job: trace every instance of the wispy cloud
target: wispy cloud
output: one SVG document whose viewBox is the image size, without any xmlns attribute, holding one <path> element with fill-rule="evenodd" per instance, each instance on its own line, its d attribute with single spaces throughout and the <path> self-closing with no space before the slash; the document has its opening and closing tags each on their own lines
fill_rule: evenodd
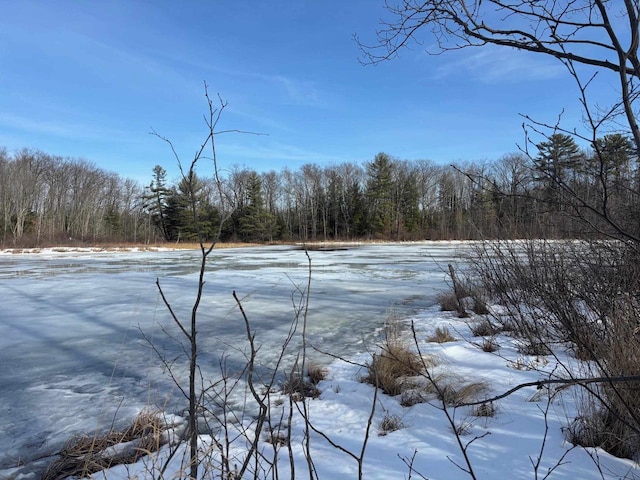
<svg viewBox="0 0 640 480">
<path fill-rule="evenodd" d="M 13 130 L 17 130 L 23 132 L 29 132 L 30 135 L 47 135 L 70 139 L 90 139 L 103 140 L 106 138 L 122 138 L 130 135 L 130 132 L 102 126 L 98 125 L 89 125 L 81 123 L 67 122 L 59 120 L 36 120 L 9 113 L 0 113 L 0 126 Z"/>
<path fill-rule="evenodd" d="M 306 80 L 301 80 L 280 75 L 266 75 L 262 74 L 258 76 L 264 79 L 283 89 L 290 101 L 296 105 L 319 108 L 326 108 L 328 105 L 326 96 L 322 94 L 315 82 Z"/>
<path fill-rule="evenodd" d="M 468 48 L 439 57 L 441 61 L 434 74 L 436 78 L 441 79 L 456 75 L 465 75 L 485 83 L 510 82 L 521 82 L 525 80 L 545 80 L 560 77 L 566 74 L 565 68 L 554 59 L 503 47 L 485 46 L 481 48 Z"/>
<path fill-rule="evenodd" d="M 329 108 L 332 103 L 332 95 L 326 92 L 316 81 L 282 74 L 256 71 L 252 68 L 242 69 L 228 66 L 234 64 L 233 60 L 219 62 L 215 64 L 208 62 L 197 56 L 181 56 L 176 53 L 162 52 L 163 56 L 173 64 L 187 66 L 198 70 L 211 72 L 213 78 L 227 78 L 230 84 L 235 81 L 245 82 L 255 85 L 254 91 L 262 93 L 266 90 L 272 95 L 276 95 L 286 102 L 294 105 L 318 108 Z"/>
<path fill-rule="evenodd" d="M 303 148 L 289 144 L 271 141 L 265 142 L 230 142 L 223 145 L 219 148 L 221 154 L 233 163 L 250 165 L 256 162 L 275 162 L 279 165 L 283 162 L 291 162 L 291 164 L 316 163 L 329 163 L 342 160 L 336 156 L 310 149 Z"/>
</svg>

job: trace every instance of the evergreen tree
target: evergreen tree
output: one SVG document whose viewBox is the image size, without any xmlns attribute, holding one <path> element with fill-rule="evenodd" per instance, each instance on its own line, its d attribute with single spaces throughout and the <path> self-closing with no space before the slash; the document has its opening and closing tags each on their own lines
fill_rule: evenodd
<svg viewBox="0 0 640 480">
<path fill-rule="evenodd" d="M 275 219 L 265 207 L 261 180 L 257 173 L 252 172 L 248 182 L 247 202 L 239 216 L 239 222 L 241 239 L 245 241 L 261 241 L 272 240 L 276 233 L 275 231 L 277 223 Z"/>
<path fill-rule="evenodd" d="M 378 153 L 372 162 L 368 164 L 366 169 L 368 178 L 367 182 L 366 195 L 369 208 L 369 226 L 371 234 L 375 236 L 382 235 L 389 235 L 391 231 L 394 207 L 393 198 L 394 185 L 393 184 L 393 166 L 391 158 L 386 153 Z"/>
<path fill-rule="evenodd" d="M 349 187 L 347 197 L 349 199 L 348 206 L 349 212 L 348 217 L 350 220 L 350 232 L 352 236 L 359 237 L 365 235 L 369 229 L 367 219 L 366 202 L 365 197 L 359 182 L 354 180 Z"/>
<path fill-rule="evenodd" d="M 217 233 L 216 228 L 219 218 L 219 212 L 209 202 L 205 183 L 192 171 L 189 177 L 182 178 L 176 187 L 172 189 L 167 208 L 167 221 L 171 239 L 176 240 L 196 241 L 200 238 L 203 242 L 212 239 Z"/>
<path fill-rule="evenodd" d="M 632 143 L 629 138 L 620 133 L 606 135 L 596 140 L 594 145 L 594 149 L 596 154 L 593 160 L 595 173 L 604 177 L 605 181 L 610 179 L 619 184 L 623 178 L 631 179 L 631 160 L 635 155 L 635 150 Z"/>
<path fill-rule="evenodd" d="M 418 187 L 416 175 L 408 161 L 403 161 L 396 164 L 394 181 L 395 187 L 395 197 L 394 201 L 396 206 L 395 220 L 396 238 L 401 239 L 412 233 L 417 229 L 420 220 Z"/>
<path fill-rule="evenodd" d="M 535 160 L 535 164 L 538 174 L 535 179 L 542 182 L 545 186 L 549 187 L 555 184 L 566 183 L 573 178 L 574 174 L 580 170 L 581 164 L 584 158 L 573 138 L 569 135 L 558 133 L 554 133 L 548 139 L 548 141 L 542 142 L 537 145 L 538 151 L 538 155 Z"/>
<path fill-rule="evenodd" d="M 143 206 L 149 214 L 154 225 L 159 229 L 165 240 L 171 240 L 171 236 L 168 225 L 167 216 L 168 199 L 172 191 L 166 185 L 166 170 L 158 164 L 153 169 L 153 178 L 149 186 L 145 190 L 146 193 L 142 196 L 143 202 Z"/>
</svg>

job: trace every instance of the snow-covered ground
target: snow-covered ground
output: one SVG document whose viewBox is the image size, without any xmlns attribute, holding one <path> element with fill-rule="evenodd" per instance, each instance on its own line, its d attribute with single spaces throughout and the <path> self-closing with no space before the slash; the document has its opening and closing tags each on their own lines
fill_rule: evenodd
<svg viewBox="0 0 640 480">
<path fill-rule="evenodd" d="M 178 316 L 187 320 L 194 298 L 198 264 L 198 251 L 143 252 L 43 252 L 0 256 L 0 426 L 0 478 L 22 479 L 35 478 L 43 466 L 71 435 L 125 423 L 146 406 L 163 405 L 166 411 L 180 413 L 185 406 L 143 335 L 169 360 L 178 357 L 182 350 L 170 337 L 179 335 L 154 285 L 157 277 Z M 359 454 L 373 398 L 373 388 L 359 381 L 364 372 L 355 364 L 368 362 L 390 310 L 407 326 L 413 320 L 422 353 L 438 355 L 441 369 L 466 381 L 486 381 L 488 395 L 500 393 L 519 383 L 544 378 L 532 365 L 549 372 L 555 365 L 519 354 L 511 337 L 500 336 L 498 355 L 481 351 L 465 322 L 439 310 L 434 301 L 437 293 L 447 288 L 445 268 L 470 246 L 456 241 L 395 245 L 367 245 L 337 251 L 311 251 L 311 286 L 308 339 L 316 346 L 352 362 L 314 355 L 328 367 L 328 378 L 320 383 L 321 397 L 308 401 L 312 424 L 344 448 Z M 199 329 L 203 376 L 220 376 L 220 356 L 225 355 L 230 372 L 241 366 L 246 346 L 241 317 L 230 293 L 236 291 L 255 330 L 261 366 L 272 366 L 295 315 L 293 304 L 299 303 L 299 290 L 306 286 L 309 266 L 304 252 L 287 247 L 263 247 L 215 251 L 206 279 Z M 571 449 L 561 431 L 575 411 L 575 398 L 569 388 L 548 404 L 546 392 L 524 389 L 496 403 L 495 416 L 473 417 L 469 406 L 453 410 L 456 425 L 465 427 L 464 444 L 474 439 L 467 450 L 477 478 L 541 478 L 561 460 L 549 478 L 640 478 L 640 470 L 632 461 L 616 459 L 598 450 Z M 470 478 L 460 467 L 463 456 L 438 401 L 402 407 L 398 397 L 378 396 L 373 428 L 364 458 L 364 479 L 419 478 L 439 479 Z M 311 443 L 313 461 L 320 479 L 357 478 L 357 462 L 313 432 Z M 302 447 L 304 423 L 297 414 L 293 421 L 292 441 L 298 478 L 308 477 Z M 94 478 L 126 479 L 147 469 L 142 462 L 136 466 L 117 467 Z M 440 345 L 425 341 L 435 328 L 446 324 L 458 340 Z M 385 416 L 397 416 L 404 428 L 380 437 L 378 427 Z M 288 458 L 282 453 L 280 478 L 288 478 Z M 274 412 L 288 406 L 273 397 Z M 286 356 L 290 362 L 298 348 L 294 342 Z M 548 431 L 545 438 L 544 412 L 548 411 Z M 406 463 L 412 459 L 415 471 L 411 475 Z M 537 477 L 533 465 L 542 455 Z M 185 359 L 178 359 L 175 366 L 179 373 Z M 263 441 L 261 448 L 268 452 L 272 446 Z"/>
</svg>

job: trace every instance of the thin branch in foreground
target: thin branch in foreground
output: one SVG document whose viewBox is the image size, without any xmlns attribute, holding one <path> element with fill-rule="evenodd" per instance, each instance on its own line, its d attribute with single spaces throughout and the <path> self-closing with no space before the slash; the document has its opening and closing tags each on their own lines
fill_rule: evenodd
<svg viewBox="0 0 640 480">
<path fill-rule="evenodd" d="M 634 376 L 604 377 L 573 378 L 563 379 L 547 379 L 530 382 L 526 382 L 518 385 L 501 394 L 480 401 L 460 403 L 458 406 L 474 406 L 489 402 L 493 402 L 507 397 L 524 388 L 533 387 L 540 389 L 547 385 L 559 384 L 566 385 L 586 385 L 600 383 L 640 382 L 640 376 Z"/>
</svg>

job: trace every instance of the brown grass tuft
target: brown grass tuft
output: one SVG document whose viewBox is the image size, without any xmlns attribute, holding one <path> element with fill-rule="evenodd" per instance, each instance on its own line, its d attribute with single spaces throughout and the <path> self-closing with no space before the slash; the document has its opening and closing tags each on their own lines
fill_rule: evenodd
<svg viewBox="0 0 640 480">
<path fill-rule="evenodd" d="M 437 295 L 436 299 L 442 311 L 458 311 L 460 307 L 458 300 L 454 292 L 443 292 Z"/>
<path fill-rule="evenodd" d="M 496 351 L 500 348 L 500 346 L 495 339 L 496 338 L 484 338 L 482 343 L 481 345 L 481 349 L 485 352 L 492 353 Z"/>
<path fill-rule="evenodd" d="M 295 402 L 305 398 L 317 398 L 322 392 L 316 387 L 320 381 L 325 379 L 328 372 L 325 368 L 311 362 L 306 368 L 307 376 L 302 376 L 299 371 L 300 369 L 297 364 L 293 366 L 288 376 L 281 385 L 283 393 L 292 396 Z"/>
<path fill-rule="evenodd" d="M 477 401 L 481 395 L 487 391 L 488 387 L 487 382 L 480 382 L 464 383 L 462 379 L 454 376 L 446 378 L 444 382 L 437 385 L 437 389 L 436 394 L 443 403 L 450 406 L 458 406 Z"/>
<path fill-rule="evenodd" d="M 390 433 L 401 429 L 405 427 L 400 417 L 387 413 L 382 420 L 379 425 L 379 436 L 384 436 Z"/>
<path fill-rule="evenodd" d="M 367 376 L 363 379 L 367 382 L 379 388 L 385 393 L 392 396 L 401 394 L 403 390 L 403 386 L 402 381 L 407 377 L 412 377 L 420 375 L 423 370 L 423 361 L 417 353 L 401 345 L 388 345 L 382 350 L 380 354 L 373 355 L 372 360 L 368 367 Z"/>
<path fill-rule="evenodd" d="M 496 413 L 497 409 L 493 402 L 487 402 L 476 406 L 472 407 L 470 412 L 472 416 L 481 417 L 494 417 Z"/>
<path fill-rule="evenodd" d="M 307 376 L 309 380 L 313 385 L 317 385 L 321 381 L 325 380 L 328 374 L 328 370 L 324 367 L 318 364 L 314 363 L 310 363 L 307 367 Z"/>
<path fill-rule="evenodd" d="M 102 435 L 83 435 L 70 439 L 59 453 L 61 457 L 50 464 L 43 475 L 41 480 L 57 480 L 69 477 L 85 477 L 116 465 L 134 463 L 144 456 L 159 449 L 165 442 L 162 432 L 168 428 L 159 412 L 143 411 L 137 416 L 126 430 L 118 432 L 113 430 Z M 127 443 L 131 444 L 118 450 L 111 449 L 114 446 Z"/>
<path fill-rule="evenodd" d="M 477 322 L 469 323 L 469 327 L 473 335 L 477 337 L 495 336 L 496 334 L 501 333 L 502 329 L 499 325 L 496 325 L 489 320 L 487 317 Z"/>
<path fill-rule="evenodd" d="M 457 339 L 451 335 L 447 327 L 436 327 L 434 334 L 426 339 L 430 342 L 443 343 L 456 341 Z"/>
</svg>

